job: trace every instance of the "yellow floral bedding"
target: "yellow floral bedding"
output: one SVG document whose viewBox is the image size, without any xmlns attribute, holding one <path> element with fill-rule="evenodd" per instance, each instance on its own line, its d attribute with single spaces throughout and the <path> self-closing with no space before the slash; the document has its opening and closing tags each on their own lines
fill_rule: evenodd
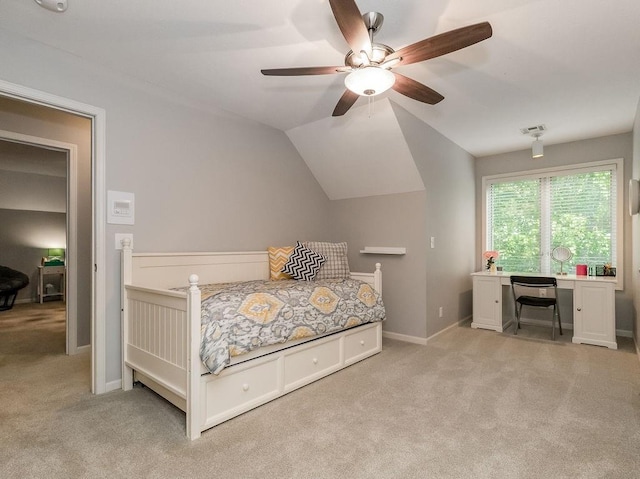
<svg viewBox="0 0 640 479">
<path fill-rule="evenodd" d="M 263 346 L 329 333 L 366 323 L 380 321 L 385 318 L 385 309 L 380 295 L 368 284 L 358 280 L 324 280 L 309 282 L 291 280 L 269 281 L 255 281 L 205 285 L 200 288 L 202 292 L 201 357 L 208 370 L 217 375 L 229 363 L 231 357 L 243 354 Z"/>
</svg>

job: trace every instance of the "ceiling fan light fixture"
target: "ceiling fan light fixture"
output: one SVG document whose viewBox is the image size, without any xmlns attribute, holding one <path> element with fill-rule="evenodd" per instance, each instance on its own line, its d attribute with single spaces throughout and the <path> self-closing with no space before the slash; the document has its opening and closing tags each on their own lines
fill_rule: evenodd
<svg viewBox="0 0 640 479">
<path fill-rule="evenodd" d="M 376 96 L 388 90 L 394 85 L 396 77 L 392 72 L 384 68 L 376 67 L 366 67 L 355 70 L 345 78 L 345 86 L 351 91 L 359 95 L 366 96 Z"/>
</svg>

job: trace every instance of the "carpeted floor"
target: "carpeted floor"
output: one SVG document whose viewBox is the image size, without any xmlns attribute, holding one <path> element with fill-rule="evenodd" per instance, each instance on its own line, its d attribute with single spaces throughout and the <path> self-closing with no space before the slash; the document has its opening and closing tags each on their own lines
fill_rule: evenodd
<svg viewBox="0 0 640 479">
<path fill-rule="evenodd" d="M 7 331 L 0 326 L 0 478 L 114 478 L 118 477 L 181 478 L 630 478 L 640 477 L 640 364 L 631 339 L 619 338 L 620 350 L 570 344 L 570 331 L 558 342 L 547 340 L 548 329 L 526 325 L 518 336 L 471 329 L 467 326 L 444 332 L 425 347 L 386 339 L 382 353 L 205 432 L 200 440 L 190 443 L 184 436 L 184 414 L 143 387 L 93 397 L 89 392 L 89 355 L 67 357 L 47 350 L 45 336 L 35 332 L 33 344 L 44 349 L 33 355 L 6 340 Z"/>
</svg>

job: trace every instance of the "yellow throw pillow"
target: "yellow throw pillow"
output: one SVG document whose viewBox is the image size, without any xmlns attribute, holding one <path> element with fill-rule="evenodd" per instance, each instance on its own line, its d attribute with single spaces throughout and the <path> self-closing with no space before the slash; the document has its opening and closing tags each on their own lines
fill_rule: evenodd
<svg viewBox="0 0 640 479">
<path fill-rule="evenodd" d="M 278 280 L 291 279 L 291 276 L 281 271 L 294 249 L 293 245 L 284 247 L 268 247 L 268 252 L 270 272 L 270 280 Z"/>
</svg>

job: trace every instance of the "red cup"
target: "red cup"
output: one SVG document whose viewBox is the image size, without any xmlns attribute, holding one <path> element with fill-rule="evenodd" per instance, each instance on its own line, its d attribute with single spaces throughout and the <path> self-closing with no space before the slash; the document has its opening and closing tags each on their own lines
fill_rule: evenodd
<svg viewBox="0 0 640 479">
<path fill-rule="evenodd" d="M 576 264 L 576 275 L 582 275 L 586 276 L 587 274 L 587 265 L 582 264 L 578 264 L 577 266 Z"/>
</svg>

